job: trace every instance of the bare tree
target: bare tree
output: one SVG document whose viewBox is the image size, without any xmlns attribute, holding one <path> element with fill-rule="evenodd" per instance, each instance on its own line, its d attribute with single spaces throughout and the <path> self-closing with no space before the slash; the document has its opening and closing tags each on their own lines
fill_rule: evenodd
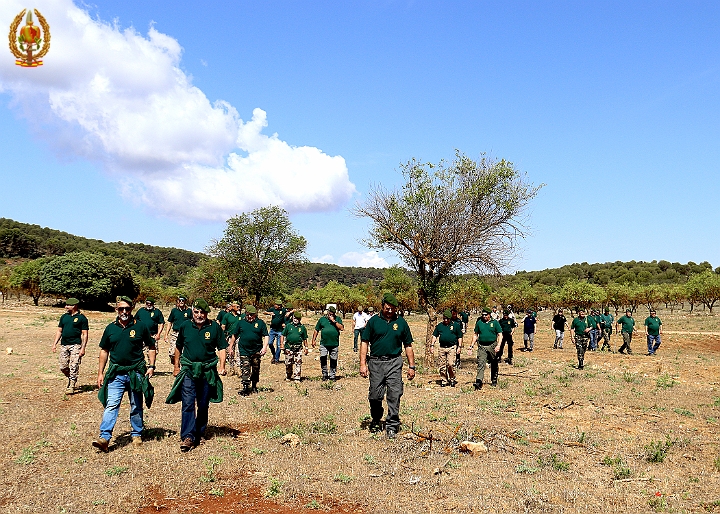
<svg viewBox="0 0 720 514">
<path fill-rule="evenodd" d="M 518 240 L 524 236 L 526 230 L 524 210 L 542 186 L 534 186 L 509 162 L 504 160 L 496 161 L 483 154 L 478 161 L 472 160 L 457 150 L 452 162 L 442 161 L 438 164 L 424 163 L 414 159 L 400 167 L 405 183 L 400 190 L 389 191 L 381 186 L 374 186 L 364 202 L 356 205 L 353 210 L 354 216 L 371 219 L 370 235 L 362 242 L 370 248 L 395 251 L 406 265 L 417 274 L 419 303 L 428 313 L 425 356 L 426 366 L 432 366 L 433 360 L 428 348 L 436 320 L 441 283 L 453 273 L 499 274 L 516 254 Z"/>
</svg>

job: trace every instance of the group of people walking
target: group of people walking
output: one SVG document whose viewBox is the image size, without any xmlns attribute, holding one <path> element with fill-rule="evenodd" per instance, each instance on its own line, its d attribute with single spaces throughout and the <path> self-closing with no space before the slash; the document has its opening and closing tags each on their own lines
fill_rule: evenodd
<svg viewBox="0 0 720 514">
<path fill-rule="evenodd" d="M 258 391 L 261 358 L 270 350 L 273 363 L 281 363 L 280 354 L 285 356 L 286 381 L 301 380 L 302 359 L 308 352 L 308 330 L 302 323 L 302 312 L 278 301 L 264 313 L 271 317 L 269 331 L 254 305 L 246 305 L 242 313 L 237 302 L 230 302 L 214 321 L 209 318 L 210 308 L 205 300 L 197 298 L 189 308 L 185 297 L 179 297 L 167 320 L 168 330 L 162 313 L 151 298 L 132 316 L 134 301 L 122 295 L 115 301 L 116 319 L 106 327 L 101 338 L 97 379 L 98 397 L 104 407 L 99 434 L 92 445 L 107 453 L 123 396 L 129 394 L 132 445 L 142 445 L 143 405 L 151 407 L 155 392 L 150 380 L 155 373 L 158 344 L 164 333 L 175 380 L 165 402 L 169 404 L 181 402 L 180 450 L 186 452 L 200 444 L 207 432 L 209 403 L 222 402 L 224 391 L 221 376 L 239 373 L 242 387 L 237 394 L 247 396 Z M 394 438 L 400 428 L 399 405 L 403 390 L 403 350 L 408 363 L 407 378 L 412 381 L 416 373 L 411 330 L 398 311 L 399 303 L 392 294 L 384 294 L 378 314 L 371 309 L 360 310 L 353 316 L 354 350 L 359 351 L 359 375 L 370 378 L 368 396 L 372 433 L 385 429 L 388 438 Z M 470 356 L 477 345 L 475 390 L 483 389 L 486 368 L 489 364 L 491 386 L 498 385 L 499 366 L 506 346 L 508 351 L 505 363 L 513 364 L 513 332 L 518 326 L 510 305 L 500 316 L 496 309 L 484 309 L 474 325 L 472 338 L 466 351 Z M 75 392 L 80 363 L 88 344 L 88 320 L 78 309 L 79 300 L 71 298 L 66 301 L 66 313 L 61 316 L 52 349 L 61 348 L 59 356 L 60 369 L 68 379 L 66 393 Z M 456 386 L 464 338 L 468 329 L 469 313 L 447 309 L 434 330 L 430 350 L 434 353 L 437 344 L 442 386 Z M 606 308 L 604 315 L 593 309 L 588 315 L 581 309 L 569 325 L 577 352 L 579 370 L 584 368 L 585 351 L 597 351 L 599 340 L 603 342 L 601 350 L 611 351 L 610 341 L 614 319 Z M 345 324 L 331 305 L 315 324 L 311 342 L 315 348 L 319 337 L 322 380 L 337 379 L 339 338 Z M 645 321 L 648 355 L 655 355 L 661 343 L 662 323 L 653 309 Z M 618 352 L 631 354 L 632 334 L 638 331 L 629 309 L 615 324 L 624 341 Z M 537 317 L 529 310 L 522 322 L 524 351 L 533 352 Z M 568 321 L 560 308 L 552 319 L 551 327 L 555 334 L 554 349 L 562 349 Z M 387 404 L 387 414 L 383 423 L 383 398 Z"/>
</svg>

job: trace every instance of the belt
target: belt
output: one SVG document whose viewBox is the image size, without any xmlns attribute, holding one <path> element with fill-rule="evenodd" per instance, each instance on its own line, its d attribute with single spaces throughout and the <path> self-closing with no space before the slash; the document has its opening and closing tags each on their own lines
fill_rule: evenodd
<svg viewBox="0 0 720 514">
<path fill-rule="evenodd" d="M 400 354 L 393 356 L 382 355 L 384 356 L 371 356 L 373 355 L 368 356 L 368 359 L 375 360 L 387 361 L 400 357 Z"/>
</svg>

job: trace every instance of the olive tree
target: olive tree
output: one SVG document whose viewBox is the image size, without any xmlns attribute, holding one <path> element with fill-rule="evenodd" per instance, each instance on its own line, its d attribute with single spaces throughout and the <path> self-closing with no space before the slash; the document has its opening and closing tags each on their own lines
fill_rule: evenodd
<svg viewBox="0 0 720 514">
<path fill-rule="evenodd" d="M 484 155 L 475 161 L 457 150 L 454 159 L 433 164 L 413 159 L 400 166 L 404 183 L 400 189 L 389 190 L 380 185 L 373 187 L 364 200 L 354 207 L 353 212 L 356 216 L 370 220 L 369 235 L 363 242 L 371 249 L 394 251 L 408 268 L 415 273 L 418 284 L 418 298 L 420 307 L 426 310 L 428 317 L 425 354 L 426 366 L 434 362 L 429 346 L 437 316 L 442 283 L 452 275 L 466 273 L 499 274 L 515 256 L 519 240 L 525 236 L 525 208 L 542 186 L 531 185 L 510 161 L 503 160 L 497 161 Z"/>
</svg>

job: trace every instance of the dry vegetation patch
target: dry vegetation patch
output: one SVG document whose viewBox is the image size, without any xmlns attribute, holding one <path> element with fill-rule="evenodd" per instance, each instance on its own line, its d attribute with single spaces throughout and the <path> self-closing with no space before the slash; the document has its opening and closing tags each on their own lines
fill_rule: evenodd
<svg viewBox="0 0 720 514">
<path fill-rule="evenodd" d="M 187 455 L 178 452 L 180 407 L 162 403 L 173 381 L 164 346 L 159 353 L 156 404 L 146 412 L 147 442 L 137 450 L 130 445 L 127 403 L 123 405 L 109 454 L 97 454 L 90 445 L 98 430 L 102 409 L 93 386 L 97 370 L 97 342 L 111 314 L 89 312 L 91 345 L 81 367 L 82 392 L 67 396 L 50 347 L 61 310 L 12 304 L 0 310 L 0 347 L 13 347 L 13 355 L 0 355 L 0 437 L 7 442 L 0 450 L 3 512 L 298 512 L 329 511 L 404 512 L 475 511 L 514 512 L 700 512 L 720 510 L 720 408 L 718 336 L 700 333 L 701 315 L 661 314 L 667 331 L 657 358 L 643 356 L 644 337 L 635 338 L 635 356 L 589 352 L 584 371 L 577 370 L 574 349 L 553 352 L 548 313 L 541 313 L 535 352 L 517 352 L 514 366 L 501 365 L 500 387 L 474 392 L 475 361 L 464 356 L 457 388 L 439 388 L 437 374 L 426 372 L 406 384 L 401 407 L 403 431 L 395 441 L 368 432 L 367 381 L 358 376 L 349 319 L 341 339 L 340 380 L 321 382 L 317 350 L 305 358 L 301 384 L 283 382 L 284 368 L 263 359 L 259 394 L 244 398 L 237 396 L 238 377 L 225 377 L 226 401 L 210 407 L 210 439 Z M 462 442 L 482 443 L 488 450 L 471 453 L 459 451 Z M 422 316 L 408 318 L 416 338 L 424 333 Z M 298 445 L 280 443 L 288 433 L 297 436 Z M 717 318 L 703 317 L 709 325 Z"/>
</svg>

